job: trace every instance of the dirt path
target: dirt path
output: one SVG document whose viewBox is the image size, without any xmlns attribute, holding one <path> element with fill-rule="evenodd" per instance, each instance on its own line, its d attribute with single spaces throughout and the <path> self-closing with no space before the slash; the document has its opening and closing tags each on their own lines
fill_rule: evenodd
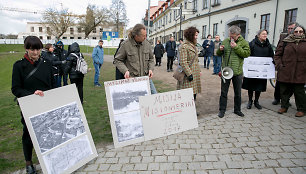
<svg viewBox="0 0 306 174">
<path fill-rule="evenodd" d="M 213 113 L 218 113 L 219 106 L 220 86 L 221 81 L 219 76 L 212 75 L 213 69 L 212 60 L 211 62 L 209 70 L 203 68 L 203 58 L 200 58 L 200 64 L 202 75 L 201 74 L 202 93 L 197 96 L 197 110 L 202 116 Z M 167 59 L 165 55 L 162 59 L 162 66 L 158 67 L 159 66 L 155 67 L 154 71 L 154 75 L 153 79 L 160 80 L 176 88 L 176 80 L 172 76 L 174 72 L 166 72 L 166 63 Z M 273 101 L 274 88 L 273 88 L 268 81 L 267 86 L 267 91 L 262 93 L 260 98 L 259 103 L 261 98 L 269 99 Z M 234 105 L 234 95 L 232 83 L 228 95 L 228 103 L 227 110 L 232 109 Z M 246 107 L 246 103 L 248 100 L 247 90 L 242 89 L 242 108 Z M 176 65 L 172 68 L 175 69 Z"/>
</svg>

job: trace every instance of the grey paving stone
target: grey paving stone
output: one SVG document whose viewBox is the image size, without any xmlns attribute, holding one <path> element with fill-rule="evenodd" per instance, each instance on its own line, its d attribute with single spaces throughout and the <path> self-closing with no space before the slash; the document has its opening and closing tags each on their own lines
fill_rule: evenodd
<svg viewBox="0 0 306 174">
<path fill-rule="evenodd" d="M 111 164 L 100 164 L 99 168 L 97 169 L 100 171 L 105 171 L 109 169 L 110 165 Z"/>
<path fill-rule="evenodd" d="M 122 164 L 111 164 L 111 166 L 109 168 L 110 171 L 120 171 L 122 167 Z"/>
<path fill-rule="evenodd" d="M 290 171 L 294 174 L 305 174 L 306 172 L 306 170 L 301 167 L 296 167 L 298 168 L 289 168 Z"/>
<path fill-rule="evenodd" d="M 148 166 L 148 170 L 151 170 L 149 171 L 154 170 L 159 170 L 159 163 L 149 163 Z"/>
<path fill-rule="evenodd" d="M 274 170 L 271 168 L 267 169 L 260 169 L 260 173 L 263 174 L 275 174 Z"/>
<path fill-rule="evenodd" d="M 212 162 L 214 168 L 217 169 L 226 169 L 227 168 L 226 163 L 222 161 L 217 161 L 219 162 Z"/>
<path fill-rule="evenodd" d="M 246 172 L 242 169 L 227 169 L 222 172 L 225 174 L 245 174 Z"/>
<path fill-rule="evenodd" d="M 135 164 L 123 164 L 122 169 L 122 171 L 130 171 L 134 169 Z"/>
<path fill-rule="evenodd" d="M 163 162 L 167 162 L 167 157 L 165 156 L 155 156 L 155 162 L 159 162 L 159 163 Z"/>
<path fill-rule="evenodd" d="M 140 163 L 140 162 L 142 158 L 143 157 L 137 156 L 135 157 L 131 157 L 130 159 L 130 163 Z"/>
<path fill-rule="evenodd" d="M 147 170 L 148 166 L 148 164 L 138 163 L 136 165 L 135 163 L 134 170 Z"/>
<path fill-rule="evenodd" d="M 207 161 L 218 161 L 218 159 L 216 155 L 205 155 L 206 162 Z"/>
<path fill-rule="evenodd" d="M 222 170 L 209 170 L 208 173 L 211 174 L 223 174 Z"/>
<path fill-rule="evenodd" d="M 181 174 L 194 174 L 196 172 L 192 171 L 181 171 Z"/>
<path fill-rule="evenodd" d="M 182 156 L 180 157 L 181 161 L 182 162 L 191 162 L 192 160 L 192 156 Z"/>
<path fill-rule="evenodd" d="M 296 165 L 289 159 L 280 159 L 276 160 L 278 161 L 281 167 L 295 167 Z"/>
<path fill-rule="evenodd" d="M 201 163 L 199 162 L 191 162 L 193 163 L 188 163 L 188 169 L 191 170 L 198 170 L 203 169 L 201 167 Z"/>
<path fill-rule="evenodd" d="M 201 163 L 200 164 L 202 169 L 214 169 L 212 162 L 203 162 Z"/>
<path fill-rule="evenodd" d="M 173 170 L 174 166 L 173 163 L 160 163 L 160 170 L 164 170 L 165 171 L 169 170 Z"/>
<path fill-rule="evenodd" d="M 119 157 L 119 159 L 118 163 L 121 164 L 126 164 L 130 162 L 130 157 Z"/>
<path fill-rule="evenodd" d="M 111 164 L 115 164 L 118 163 L 118 159 L 120 158 L 115 157 L 117 158 L 108 158 L 105 163 Z"/>
<path fill-rule="evenodd" d="M 265 163 L 267 167 L 279 167 L 279 163 L 275 160 L 264 160 Z"/>
<path fill-rule="evenodd" d="M 89 171 L 97 171 L 97 170 L 99 166 L 98 164 L 91 164 L 87 166 L 87 167 L 83 170 L 88 172 Z"/>
<path fill-rule="evenodd" d="M 288 168 L 275 168 L 276 173 L 279 174 L 287 174 L 291 173 Z"/>
<path fill-rule="evenodd" d="M 152 151 L 143 151 L 139 154 L 142 156 L 151 156 Z"/>
<path fill-rule="evenodd" d="M 179 162 L 180 161 L 180 157 L 178 156 L 168 156 L 168 162 Z"/>
</svg>

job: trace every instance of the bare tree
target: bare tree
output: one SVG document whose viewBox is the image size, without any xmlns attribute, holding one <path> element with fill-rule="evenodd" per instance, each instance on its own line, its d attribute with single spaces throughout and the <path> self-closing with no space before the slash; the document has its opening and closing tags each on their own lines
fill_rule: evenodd
<svg viewBox="0 0 306 174">
<path fill-rule="evenodd" d="M 47 34 L 51 35 L 56 37 L 56 40 L 59 40 L 61 36 L 65 33 L 70 26 L 73 25 L 74 18 L 73 15 L 72 15 L 68 13 L 68 9 L 63 9 L 59 11 L 55 9 L 50 8 L 48 9 L 47 9 L 43 15 L 43 23 L 45 23 L 47 27 L 51 27 L 49 28 L 51 29 L 47 30 Z"/>
<path fill-rule="evenodd" d="M 112 22 L 116 24 L 116 31 L 119 32 L 119 24 L 121 23 L 127 24 L 128 22 L 127 16 L 126 13 L 126 7 L 124 2 L 122 1 L 124 0 L 112 0 L 112 4 L 110 10 L 111 14 L 110 17 L 112 20 Z"/>
<path fill-rule="evenodd" d="M 84 17 L 80 17 L 79 26 L 84 29 L 85 34 L 85 38 L 88 38 L 88 35 L 99 25 L 105 23 L 107 23 L 107 20 L 109 16 L 109 10 L 103 6 L 100 10 L 97 6 L 93 5 L 88 5 L 87 7 L 86 14 Z"/>
</svg>

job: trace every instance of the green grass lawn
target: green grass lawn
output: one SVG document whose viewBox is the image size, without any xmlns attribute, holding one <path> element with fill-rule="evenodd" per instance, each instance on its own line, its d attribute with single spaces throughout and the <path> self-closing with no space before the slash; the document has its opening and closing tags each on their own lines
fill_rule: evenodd
<svg viewBox="0 0 306 174">
<path fill-rule="evenodd" d="M 11 86 L 11 80 L 12 68 L 15 61 L 21 59 L 24 53 L 17 53 L 13 54 L 3 53 L 0 56 L 0 114 L 1 112 L 0 121 L 0 173 L 7 173 L 24 168 L 24 160 L 21 141 L 22 132 L 22 128 L 20 112 L 18 105 L 13 101 L 14 97 L 10 90 Z M 101 147 L 103 144 L 112 143 L 112 137 L 108 114 L 107 104 L 104 87 L 93 87 L 94 70 L 91 57 L 85 55 L 85 58 L 89 66 L 89 71 L 84 80 L 84 102 L 83 106 L 92 136 L 96 145 Z M 115 80 L 115 69 L 111 62 L 105 62 L 102 67 L 100 79 L 101 85 L 106 81 Z M 156 87 L 159 92 L 164 92 L 174 90 L 174 88 L 169 86 L 161 81 L 154 81 Z M 9 50 L 12 48 L 20 49 L 16 46 L 9 48 L 2 48 L 1 46 L 0 52 L 7 52 L 5 50 Z M 35 155 L 34 155 L 33 163 L 39 163 Z"/>
</svg>

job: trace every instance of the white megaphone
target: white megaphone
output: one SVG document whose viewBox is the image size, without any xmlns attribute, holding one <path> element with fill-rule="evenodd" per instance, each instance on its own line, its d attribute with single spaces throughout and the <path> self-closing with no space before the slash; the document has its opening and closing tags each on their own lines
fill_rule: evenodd
<svg viewBox="0 0 306 174">
<path fill-rule="evenodd" d="M 224 67 L 221 71 L 222 78 L 224 83 L 225 83 L 225 79 L 231 79 L 232 78 L 234 73 L 233 74 L 233 70 L 229 67 Z"/>
</svg>

